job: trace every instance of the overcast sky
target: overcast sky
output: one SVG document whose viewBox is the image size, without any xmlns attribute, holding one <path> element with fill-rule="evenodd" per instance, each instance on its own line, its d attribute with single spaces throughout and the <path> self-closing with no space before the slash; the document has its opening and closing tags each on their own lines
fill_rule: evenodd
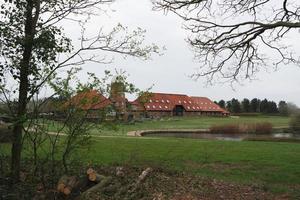
<svg viewBox="0 0 300 200">
<path fill-rule="evenodd" d="M 275 72 L 271 69 L 267 72 L 263 71 L 259 73 L 257 77 L 259 80 L 250 82 L 246 81 L 241 85 L 235 85 L 234 90 L 228 85 L 217 85 L 205 87 L 205 78 L 195 81 L 188 77 L 196 71 L 199 65 L 193 58 L 193 54 L 185 40 L 188 34 L 182 28 L 182 21 L 176 16 L 171 14 L 165 15 L 162 12 L 152 11 L 152 6 L 150 0 L 120 0 L 110 6 L 111 11 L 98 17 L 93 17 L 88 27 L 88 31 L 92 32 L 96 32 L 101 25 L 108 29 L 120 23 L 132 29 L 139 27 L 147 30 L 146 37 L 149 43 L 153 42 L 160 46 L 165 46 L 167 50 L 165 50 L 163 56 L 153 56 L 151 60 L 146 61 L 142 61 L 138 59 L 128 58 L 125 60 L 120 56 L 116 56 L 115 63 L 106 65 L 94 64 L 89 64 L 83 67 L 85 71 L 93 72 L 101 77 L 105 69 L 112 70 L 116 68 L 126 70 L 130 75 L 129 80 L 142 90 L 154 84 L 152 92 L 177 93 L 198 96 L 205 96 L 215 100 L 236 98 L 241 99 L 245 97 L 251 99 L 255 97 L 260 98 L 266 98 L 276 101 L 284 100 L 295 103 L 300 107 L 300 68 L 294 65 L 286 66 L 282 66 L 279 70 Z M 65 29 L 75 41 L 78 32 L 75 27 L 66 25 Z M 300 53 L 300 39 L 298 33 L 295 38 L 290 38 L 295 42 L 298 56 Z M 85 79 L 84 74 L 81 79 Z"/>
</svg>

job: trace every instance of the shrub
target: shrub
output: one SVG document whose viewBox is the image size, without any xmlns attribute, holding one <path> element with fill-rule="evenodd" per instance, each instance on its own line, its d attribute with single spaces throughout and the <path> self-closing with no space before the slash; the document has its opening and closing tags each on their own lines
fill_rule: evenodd
<svg viewBox="0 0 300 200">
<path fill-rule="evenodd" d="M 300 114 L 296 114 L 298 115 L 293 116 L 290 122 L 290 127 L 293 132 L 298 133 L 300 134 Z"/>
<path fill-rule="evenodd" d="M 255 134 L 270 134 L 272 133 L 272 129 L 273 127 L 271 123 L 267 122 L 261 122 L 263 123 L 259 123 L 255 124 Z"/>
<path fill-rule="evenodd" d="M 217 125 L 210 127 L 210 133 L 231 134 L 240 134 L 244 133 L 261 134 L 270 134 L 272 131 L 272 124 L 268 122 L 261 122 L 263 123 L 249 124 L 231 124 L 221 125 Z"/>
<path fill-rule="evenodd" d="M 236 134 L 240 133 L 239 125 L 237 124 L 230 124 L 226 125 L 221 125 L 215 126 L 217 125 L 210 127 L 210 133 L 214 133 L 217 134 L 215 133 L 228 134 Z"/>
</svg>

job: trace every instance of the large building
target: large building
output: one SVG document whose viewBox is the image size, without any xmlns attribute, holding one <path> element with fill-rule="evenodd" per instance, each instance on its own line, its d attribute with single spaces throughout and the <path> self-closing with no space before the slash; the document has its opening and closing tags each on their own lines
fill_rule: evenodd
<svg viewBox="0 0 300 200">
<path fill-rule="evenodd" d="M 198 116 L 202 115 L 207 116 L 225 116 L 229 114 L 229 112 L 223 109 L 218 105 L 213 102 L 209 99 L 205 97 L 196 97 L 192 96 L 192 97 L 182 94 L 153 93 L 151 92 L 146 101 L 144 98 L 141 102 L 141 97 L 130 103 L 132 108 L 130 112 L 136 117 L 139 115 L 144 115 L 150 117 L 175 116 Z"/>
<path fill-rule="evenodd" d="M 94 118 L 97 117 L 97 111 L 102 110 L 109 107 L 109 110 L 114 112 L 116 117 L 119 119 L 138 118 L 145 117 L 155 118 L 177 116 L 225 116 L 229 115 L 229 112 L 225 110 L 206 97 L 199 97 L 189 96 L 182 94 L 153 93 L 146 93 L 130 103 L 126 98 L 124 92 L 120 92 L 120 87 L 115 84 L 108 99 L 98 92 L 94 90 L 82 92 L 73 97 L 71 102 L 76 102 L 75 106 L 79 107 L 85 110 L 89 110 L 90 112 L 89 116 Z"/>
</svg>

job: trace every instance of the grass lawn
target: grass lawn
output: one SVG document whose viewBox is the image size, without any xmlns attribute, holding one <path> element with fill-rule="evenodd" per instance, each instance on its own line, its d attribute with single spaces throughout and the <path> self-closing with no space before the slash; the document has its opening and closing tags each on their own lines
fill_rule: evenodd
<svg viewBox="0 0 300 200">
<path fill-rule="evenodd" d="M 257 184 L 264 187 L 273 192 L 285 192 L 294 187 L 300 188 L 300 145 L 296 143 L 255 142 L 210 141 L 206 140 L 181 139 L 171 138 L 155 138 L 151 139 L 137 138 L 95 138 L 91 146 L 87 149 L 80 150 L 79 155 L 80 159 L 88 163 L 106 165 L 121 164 L 161 167 L 167 169 L 185 172 L 219 179 L 243 183 Z"/>
<path fill-rule="evenodd" d="M 155 138 L 113 137 L 93 137 L 92 142 L 88 147 L 82 148 L 76 152 L 76 160 L 87 164 L 98 165 L 105 165 L 109 166 L 116 165 L 145 166 L 151 166 L 181 172 L 240 183 L 253 184 L 275 193 L 290 193 L 300 197 L 300 143 L 274 142 L 264 142 L 244 141 L 240 142 L 230 141 L 215 141 L 196 139 L 168 138 Z M 136 130 L 177 128 L 179 129 L 208 128 L 213 124 L 270 122 L 276 127 L 284 127 L 288 126 L 289 118 L 285 117 L 263 116 L 257 117 L 223 118 L 208 117 L 190 118 L 176 118 L 142 122 L 129 125 L 119 125 L 116 131 L 105 129 L 102 133 L 95 129 L 91 131 L 93 134 L 124 135 L 129 131 Z M 7 155 L 9 152 L 9 144 L 1 150 L 7 150 Z M 51 129 L 55 129 L 54 123 Z"/>
<path fill-rule="evenodd" d="M 101 129 L 96 129 L 96 128 L 92 130 L 92 134 L 115 135 L 126 135 L 126 133 L 130 131 L 141 130 L 166 129 L 204 129 L 208 128 L 213 125 L 229 124 L 233 124 L 240 123 L 240 124 L 247 123 L 253 123 L 268 122 L 272 123 L 274 128 L 279 127 L 288 127 L 289 122 L 290 118 L 289 117 L 273 116 L 256 116 L 254 117 L 241 117 L 237 118 L 227 117 L 224 118 L 220 117 L 182 117 L 164 118 L 159 120 L 155 120 L 140 122 L 136 122 L 133 124 L 122 124 L 115 127 L 117 129 L 113 130 L 107 128 Z"/>
</svg>

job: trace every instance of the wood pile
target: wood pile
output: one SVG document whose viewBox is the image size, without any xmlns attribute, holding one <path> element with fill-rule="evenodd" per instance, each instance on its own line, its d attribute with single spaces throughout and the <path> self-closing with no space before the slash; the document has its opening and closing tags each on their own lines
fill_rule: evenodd
<svg viewBox="0 0 300 200">
<path fill-rule="evenodd" d="M 83 178 L 79 178 L 75 176 L 67 176 L 65 175 L 60 178 L 57 184 L 57 191 L 61 194 L 67 198 L 72 198 L 77 197 L 74 199 L 78 200 L 85 199 L 85 200 L 92 199 L 100 199 L 101 191 L 105 189 L 109 185 L 113 183 L 113 178 L 109 176 L 105 176 L 100 174 L 92 168 L 87 168 L 86 174 Z M 152 170 L 151 168 L 147 168 L 137 177 L 136 181 L 133 182 L 130 187 L 126 188 L 126 190 L 131 193 L 134 192 L 149 174 Z M 127 178 L 123 167 L 117 167 L 115 173 L 116 177 Z M 120 190 L 124 190 L 125 188 L 120 188 Z"/>
</svg>

